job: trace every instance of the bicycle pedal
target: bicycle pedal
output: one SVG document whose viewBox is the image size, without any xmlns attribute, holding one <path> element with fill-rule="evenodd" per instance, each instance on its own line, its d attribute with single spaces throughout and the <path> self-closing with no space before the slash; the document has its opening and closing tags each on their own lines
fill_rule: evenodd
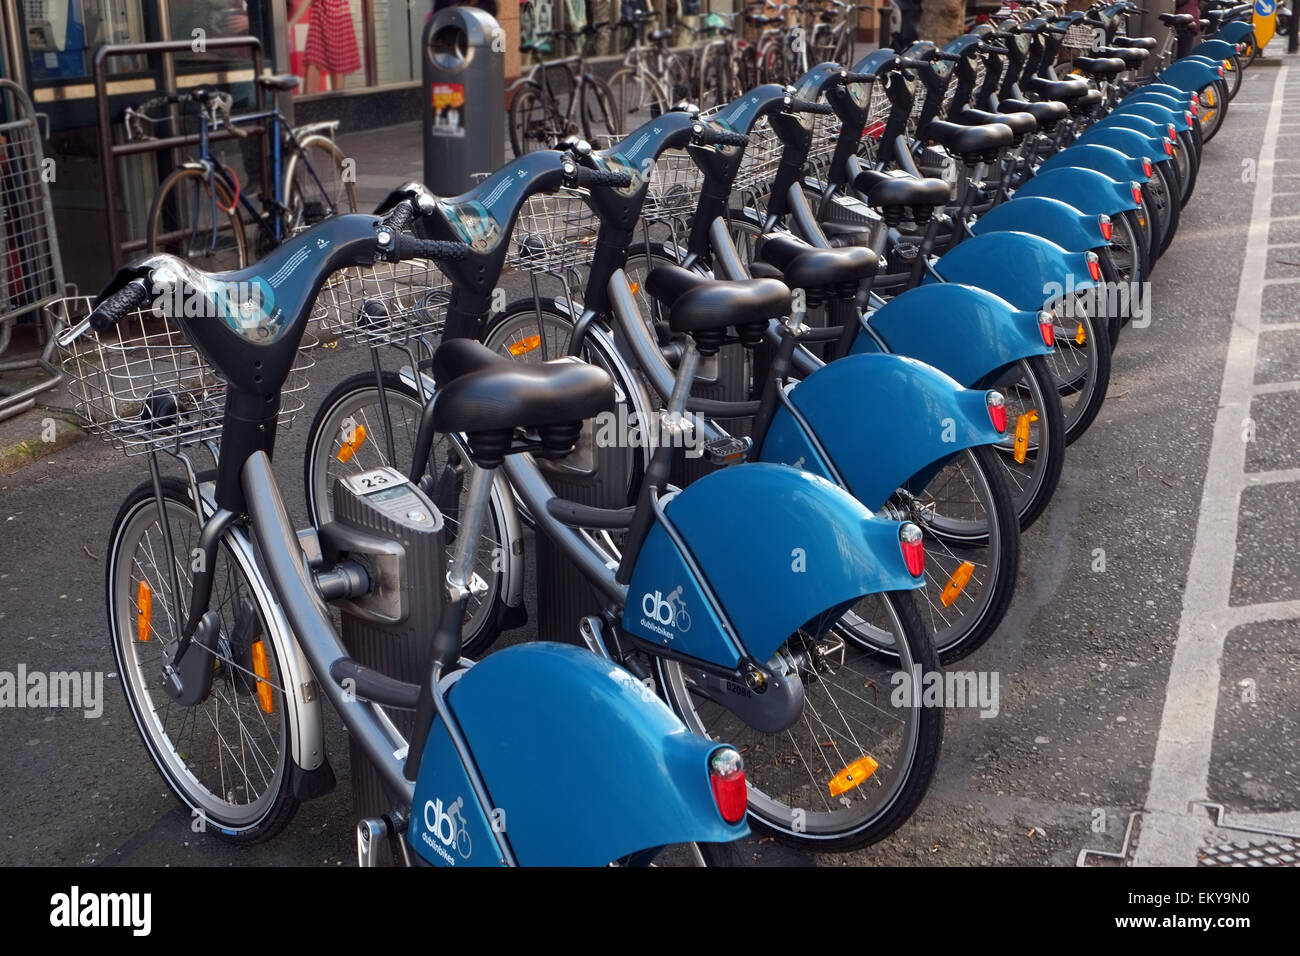
<svg viewBox="0 0 1300 956">
<path fill-rule="evenodd" d="M 356 831 L 358 862 L 358 867 L 369 868 L 378 867 L 379 854 L 388 837 L 388 828 L 384 819 L 377 817 L 361 819 L 357 825 Z"/>
<path fill-rule="evenodd" d="M 713 438 L 704 444 L 704 453 L 711 464 L 722 466 L 733 464 L 744 460 L 747 455 L 752 444 L 751 440 L 746 437 Z"/>
<path fill-rule="evenodd" d="M 895 245 L 894 250 L 895 255 L 900 259 L 909 263 L 916 260 L 920 248 L 919 244 L 910 242 L 900 242 Z"/>
</svg>

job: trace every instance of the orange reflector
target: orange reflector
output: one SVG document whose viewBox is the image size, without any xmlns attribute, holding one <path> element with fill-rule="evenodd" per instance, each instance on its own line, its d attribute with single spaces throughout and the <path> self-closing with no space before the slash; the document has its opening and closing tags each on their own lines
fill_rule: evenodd
<svg viewBox="0 0 1300 956">
<path fill-rule="evenodd" d="M 273 699 L 272 688 L 269 682 L 269 667 L 266 652 L 263 641 L 257 641 L 251 646 L 253 670 L 258 678 L 257 693 L 260 707 L 263 712 L 269 714 L 273 713 Z"/>
<path fill-rule="evenodd" d="M 947 608 L 959 597 L 970 580 L 974 569 L 974 564 L 968 561 L 963 561 L 953 573 L 941 594 L 941 602 Z"/>
<path fill-rule="evenodd" d="M 879 763 L 870 756 L 866 755 L 853 762 L 838 773 L 829 781 L 828 788 L 832 796 L 838 796 L 856 787 L 870 777 L 879 767 Z"/>
<path fill-rule="evenodd" d="M 1086 340 L 1086 335 L 1084 327 L 1080 322 L 1074 339 L 1077 344 L 1081 346 L 1085 344 Z"/>
<path fill-rule="evenodd" d="M 639 293 L 639 282 L 629 282 L 629 290 L 632 295 L 635 295 Z"/>
<path fill-rule="evenodd" d="M 345 439 L 336 455 L 337 460 L 342 463 L 350 461 L 365 441 L 368 433 L 363 425 L 357 424 Z"/>
<path fill-rule="evenodd" d="M 1029 438 L 1029 427 L 1032 422 L 1038 421 L 1038 416 L 1036 410 L 1032 410 L 1019 416 L 1016 424 L 1014 442 L 1013 457 L 1018 464 L 1023 464 L 1026 458 Z"/>
<path fill-rule="evenodd" d="M 149 642 L 151 635 L 152 601 L 152 590 L 146 581 L 140 580 L 137 587 L 137 605 L 138 609 L 137 622 L 138 640 L 142 642 Z"/>
<path fill-rule="evenodd" d="M 518 357 L 536 349 L 541 346 L 541 339 L 539 335 L 535 335 L 527 337 L 512 345 L 508 349 L 509 353 L 514 357 Z"/>
</svg>

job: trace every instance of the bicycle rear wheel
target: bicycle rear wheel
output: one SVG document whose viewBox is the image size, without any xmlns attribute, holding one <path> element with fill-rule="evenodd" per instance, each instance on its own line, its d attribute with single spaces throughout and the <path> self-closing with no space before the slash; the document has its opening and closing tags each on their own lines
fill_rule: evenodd
<svg viewBox="0 0 1300 956">
<path fill-rule="evenodd" d="M 162 690 L 163 669 L 172 657 L 188 612 L 192 581 L 190 572 L 201 524 L 184 483 L 164 477 L 165 526 L 150 482 L 134 488 L 115 517 L 105 569 L 111 643 L 130 711 L 152 760 L 175 795 L 217 836 L 236 843 L 255 843 L 275 835 L 291 820 L 299 805 L 291 790 L 290 742 L 297 720 L 293 693 L 286 694 L 286 677 L 281 668 L 284 645 L 270 623 L 274 617 L 273 599 L 250 556 L 227 531 L 218 547 L 209 612 L 220 616 L 220 636 L 212 652 L 195 641 L 186 653 L 211 655 L 213 674 L 211 689 L 203 701 L 186 708 Z M 170 530 L 181 594 L 174 593 L 172 569 L 167 566 L 164 526 Z"/>
<path fill-rule="evenodd" d="M 582 85 L 579 105 L 582 121 L 584 137 L 591 142 L 598 142 L 601 137 L 621 137 L 627 128 L 619 111 L 609 86 L 602 80 L 587 74 Z"/>
<path fill-rule="evenodd" d="M 650 76 L 631 68 L 624 68 L 611 75 L 608 86 L 611 92 L 614 111 L 622 128 L 631 129 L 666 112 L 668 105 L 667 95 Z"/>
<path fill-rule="evenodd" d="M 187 260 L 205 271 L 228 271 L 242 268 L 248 264 L 247 240 L 237 198 L 222 176 L 195 166 L 184 166 L 173 171 L 159 187 L 150 211 L 146 242 L 149 253 L 167 253 Z"/>
<path fill-rule="evenodd" d="M 805 695 L 802 712 L 790 727 L 778 733 L 761 732 L 703 693 L 703 675 L 688 664 L 658 659 L 658 688 L 693 733 L 732 743 L 744 756 L 750 821 L 782 842 L 812 850 L 837 852 L 859 849 L 886 837 L 906 821 L 918 806 L 932 778 L 942 739 L 943 707 L 923 705 L 920 694 L 900 694 L 897 677 L 938 673 L 938 659 L 909 592 L 889 592 L 862 597 L 848 612 L 832 620 L 814 620 L 791 637 L 776 654 L 782 667 L 802 678 Z M 831 789 L 831 781 L 850 768 L 858 769 L 861 783 L 841 792 Z M 893 646 L 895 654 L 879 654 L 881 644 Z"/>
<path fill-rule="evenodd" d="M 567 129 L 565 120 L 540 88 L 533 84 L 526 84 L 516 92 L 509 109 L 509 128 L 512 149 L 517 157 L 530 152 L 552 148 L 566 135 Z"/>
<path fill-rule="evenodd" d="M 286 235 L 293 235 L 329 217 L 358 211 L 354 177 L 349 173 L 346 159 L 337 145 L 325 136 L 307 136 L 300 143 L 300 149 L 291 155 L 285 168 L 283 194 L 285 198 Z"/>
</svg>

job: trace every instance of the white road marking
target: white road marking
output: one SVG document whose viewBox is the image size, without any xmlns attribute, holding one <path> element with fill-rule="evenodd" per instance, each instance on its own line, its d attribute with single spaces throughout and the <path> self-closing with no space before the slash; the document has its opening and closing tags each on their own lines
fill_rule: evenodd
<svg viewBox="0 0 1300 956">
<path fill-rule="evenodd" d="M 1250 613 L 1229 604 L 1236 550 L 1239 499 L 1242 489 L 1251 483 L 1245 473 L 1246 442 L 1242 441 L 1242 422 L 1250 413 L 1259 333 L 1266 328 L 1261 319 L 1265 281 L 1274 171 L 1287 69 L 1283 64 L 1276 82 L 1271 109 L 1265 124 L 1235 315 L 1229 340 L 1219 402 L 1180 621 L 1135 860 L 1136 865 L 1192 865 L 1208 826 L 1203 814 L 1189 815 L 1189 802 L 1206 799 L 1220 680 L 1220 665 L 1226 633 Z"/>
</svg>

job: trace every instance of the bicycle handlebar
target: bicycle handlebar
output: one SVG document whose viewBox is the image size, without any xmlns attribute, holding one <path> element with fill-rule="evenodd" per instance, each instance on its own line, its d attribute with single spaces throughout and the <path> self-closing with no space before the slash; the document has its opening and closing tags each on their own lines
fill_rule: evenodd
<svg viewBox="0 0 1300 956">
<path fill-rule="evenodd" d="M 819 103 L 795 98 L 790 98 L 783 107 L 786 112 L 797 112 L 826 115 L 834 114 L 833 108 L 828 104 Z"/>
<path fill-rule="evenodd" d="M 395 233 L 387 232 L 381 227 L 377 235 L 381 250 L 390 261 L 399 261 L 413 259 L 422 259 L 452 261 L 459 261 L 467 258 L 468 246 L 462 242 L 422 239 L 408 233 Z"/>
<path fill-rule="evenodd" d="M 618 171 L 593 169 L 583 166 L 577 166 L 572 178 L 572 184 L 580 188 L 598 187 L 623 188 L 629 187 L 632 181 L 630 174 Z"/>
<path fill-rule="evenodd" d="M 102 332 L 112 328 L 128 313 L 138 308 L 150 298 L 150 289 L 143 278 L 136 278 L 95 307 L 86 321 L 77 327 L 77 334 L 87 325 L 96 332 Z"/>
<path fill-rule="evenodd" d="M 702 123 L 696 123 L 693 129 L 695 143 L 704 146 L 747 146 L 750 140 L 746 134 L 732 131 L 715 129 Z"/>
</svg>

